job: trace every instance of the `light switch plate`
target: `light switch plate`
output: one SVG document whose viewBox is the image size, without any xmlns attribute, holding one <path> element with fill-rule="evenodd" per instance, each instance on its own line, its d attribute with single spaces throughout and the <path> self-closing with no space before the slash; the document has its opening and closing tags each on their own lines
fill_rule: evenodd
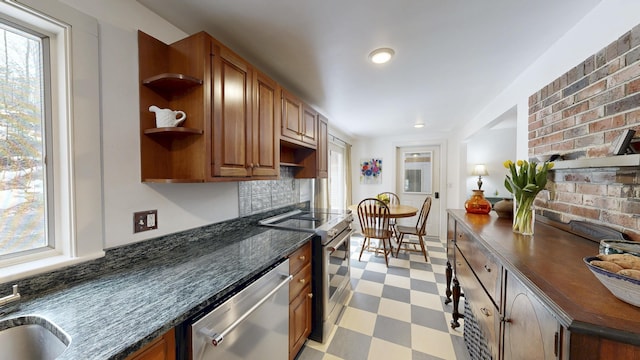
<svg viewBox="0 0 640 360">
<path fill-rule="evenodd" d="M 156 229 L 157 229 L 158 220 L 157 215 L 157 210 L 149 210 L 147 211 L 135 212 L 133 217 L 134 233 Z"/>
</svg>

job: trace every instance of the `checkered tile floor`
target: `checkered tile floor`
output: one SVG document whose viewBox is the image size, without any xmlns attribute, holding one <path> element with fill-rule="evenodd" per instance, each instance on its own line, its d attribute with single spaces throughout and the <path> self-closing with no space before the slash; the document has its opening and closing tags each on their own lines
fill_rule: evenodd
<svg viewBox="0 0 640 360">
<path fill-rule="evenodd" d="M 364 251 L 361 261 L 357 261 L 363 238 L 355 234 L 351 242 L 351 281 L 352 291 L 346 307 L 326 342 L 322 344 L 309 339 L 298 356 L 298 360 L 324 360 L 343 359 L 347 360 L 374 359 L 469 359 L 462 335 L 463 324 L 455 330 L 450 328 L 452 304 L 444 305 L 446 256 L 445 246 L 435 238 L 426 242 L 429 262 L 425 263 L 422 253 L 410 253 L 401 251 L 398 258 L 390 256 L 388 269 L 382 255 Z"/>
</svg>

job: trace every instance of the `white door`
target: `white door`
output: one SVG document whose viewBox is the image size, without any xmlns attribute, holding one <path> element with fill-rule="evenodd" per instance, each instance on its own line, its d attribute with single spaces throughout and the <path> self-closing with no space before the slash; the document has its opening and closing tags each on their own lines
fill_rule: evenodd
<svg viewBox="0 0 640 360">
<path fill-rule="evenodd" d="M 397 147 L 396 150 L 397 177 L 396 182 L 396 192 L 400 198 L 400 203 L 412 206 L 420 209 L 426 197 L 430 196 L 432 200 L 431 208 L 427 222 L 427 237 L 439 238 L 440 210 L 439 188 L 440 170 L 439 160 L 440 154 L 440 146 L 411 146 L 409 147 Z M 398 222 L 404 225 L 415 225 L 417 220 L 417 216 L 413 216 L 415 217 L 399 219 Z"/>
</svg>

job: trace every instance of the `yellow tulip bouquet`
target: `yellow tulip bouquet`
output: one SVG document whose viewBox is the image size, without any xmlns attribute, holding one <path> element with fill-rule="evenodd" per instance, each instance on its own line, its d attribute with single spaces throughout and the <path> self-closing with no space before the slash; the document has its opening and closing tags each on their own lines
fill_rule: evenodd
<svg viewBox="0 0 640 360">
<path fill-rule="evenodd" d="M 510 175 L 506 175 L 504 185 L 507 190 L 514 195 L 517 208 L 514 214 L 513 231 L 527 235 L 533 235 L 533 203 L 538 193 L 545 188 L 547 181 L 547 173 L 549 169 L 553 168 L 553 162 L 545 162 L 541 164 L 519 160 L 514 164 L 510 159 L 503 163 L 504 167 L 510 170 Z"/>
</svg>

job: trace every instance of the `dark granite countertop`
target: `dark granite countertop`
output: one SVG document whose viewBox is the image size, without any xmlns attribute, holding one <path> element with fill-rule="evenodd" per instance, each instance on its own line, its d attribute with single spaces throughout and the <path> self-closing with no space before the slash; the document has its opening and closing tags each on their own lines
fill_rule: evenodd
<svg viewBox="0 0 640 360">
<path fill-rule="evenodd" d="M 241 222 L 223 226 L 210 226 L 171 235 L 107 252 L 105 259 L 46 276 L 17 282 L 24 299 L 19 310 L 0 318 L 4 319 L 28 314 L 41 316 L 55 323 L 71 336 L 71 343 L 60 359 L 122 359 L 211 304 L 216 302 L 253 277 L 281 260 L 311 238 L 312 234 L 264 228 Z M 4 289 L 10 284 L 3 284 L 0 289 Z"/>
</svg>

